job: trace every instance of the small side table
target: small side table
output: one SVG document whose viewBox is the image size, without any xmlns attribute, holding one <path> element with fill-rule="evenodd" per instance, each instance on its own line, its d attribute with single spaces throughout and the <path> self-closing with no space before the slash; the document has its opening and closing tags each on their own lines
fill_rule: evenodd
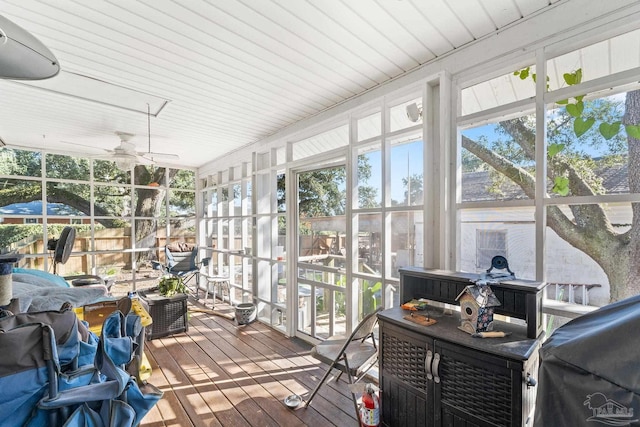
<svg viewBox="0 0 640 427">
<path fill-rule="evenodd" d="M 224 288 L 226 288 L 227 294 L 229 298 L 229 302 L 231 302 L 230 297 L 230 289 L 229 278 L 225 276 L 203 276 L 207 282 L 203 303 L 206 307 L 207 296 L 211 293 L 212 297 L 212 309 L 215 309 L 215 305 L 216 297 L 217 293 L 220 293 L 222 301 L 224 301 Z M 219 289 L 216 293 L 216 286 Z"/>
<path fill-rule="evenodd" d="M 147 327 L 146 336 L 148 340 L 188 331 L 187 302 L 187 294 L 180 293 L 170 297 L 163 296 L 157 290 L 139 291 L 139 295 L 149 306 L 149 313 L 152 319 L 152 324 Z"/>
</svg>

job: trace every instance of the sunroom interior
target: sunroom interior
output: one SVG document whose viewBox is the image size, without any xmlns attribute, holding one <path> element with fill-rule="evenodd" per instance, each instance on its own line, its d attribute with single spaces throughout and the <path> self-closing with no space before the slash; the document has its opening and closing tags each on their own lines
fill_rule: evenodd
<svg viewBox="0 0 640 427">
<path fill-rule="evenodd" d="M 616 301 L 640 294 L 638 239 L 640 109 L 640 5 L 637 1 L 559 0 L 425 1 L 409 0 L 350 2 L 245 1 L 88 3 L 1 0 L 2 15 L 32 33 L 58 57 L 60 73 L 46 80 L 0 79 L 4 103 L 0 108 L 2 205 L 0 212 L 1 250 L 23 254 L 19 267 L 51 271 L 53 262 L 46 243 L 70 224 L 78 232 L 71 256 L 60 268 L 62 275 L 93 274 L 110 279 L 114 296 L 156 287 L 159 275 L 151 261 L 165 262 L 164 246 L 174 243 L 195 244 L 206 276 L 227 278 L 229 290 L 221 297 L 232 306 L 252 302 L 261 325 L 314 345 L 332 335 L 349 333 L 363 317 L 379 308 L 400 307 L 400 269 L 411 266 L 472 273 L 485 273 L 495 255 L 506 257 L 516 278 L 547 283 L 543 303 L 547 334 L 569 320 Z M 119 160 L 117 147 L 134 145 L 132 161 Z"/>
</svg>

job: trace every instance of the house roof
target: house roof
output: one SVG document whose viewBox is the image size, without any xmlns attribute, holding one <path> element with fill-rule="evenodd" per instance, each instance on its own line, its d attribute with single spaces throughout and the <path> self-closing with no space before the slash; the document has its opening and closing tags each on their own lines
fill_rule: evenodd
<svg viewBox="0 0 640 427">
<path fill-rule="evenodd" d="M 492 190 L 494 181 L 489 171 L 477 171 L 473 172 L 467 172 L 462 174 L 462 201 L 476 201 L 509 200 L 526 199 L 527 197 L 523 190 L 511 181 L 506 180 L 498 185 L 498 191 Z M 596 170 L 596 175 L 602 179 L 602 186 L 607 194 L 620 194 L 629 193 L 628 172 L 628 164 L 622 164 L 603 167 Z M 548 193 L 554 197 L 561 197 L 551 192 L 552 184 L 548 188 Z"/>
<path fill-rule="evenodd" d="M 468 286 L 456 297 L 456 301 L 460 299 L 463 295 L 467 294 L 471 296 L 476 302 L 480 307 L 493 307 L 500 306 L 501 303 L 495 295 L 489 285 L 484 285 L 474 284 Z"/>
</svg>

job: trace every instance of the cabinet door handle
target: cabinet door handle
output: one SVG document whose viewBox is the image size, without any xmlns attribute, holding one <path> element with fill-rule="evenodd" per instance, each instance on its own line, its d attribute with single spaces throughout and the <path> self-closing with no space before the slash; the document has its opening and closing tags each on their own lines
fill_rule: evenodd
<svg viewBox="0 0 640 427">
<path fill-rule="evenodd" d="M 440 355 L 437 353 L 435 353 L 433 361 L 433 366 L 434 382 L 436 383 L 440 383 L 440 379 L 438 370 L 439 370 Z"/>
<path fill-rule="evenodd" d="M 427 379 L 429 380 L 433 380 L 433 376 L 431 370 L 431 365 L 433 357 L 433 354 L 431 350 L 428 350 L 426 355 L 425 362 L 425 370 L 427 374 Z"/>
</svg>

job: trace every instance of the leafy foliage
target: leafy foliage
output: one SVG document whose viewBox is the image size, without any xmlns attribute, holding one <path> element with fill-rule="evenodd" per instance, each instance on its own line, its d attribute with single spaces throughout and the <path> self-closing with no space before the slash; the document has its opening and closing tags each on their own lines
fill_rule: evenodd
<svg viewBox="0 0 640 427">
<path fill-rule="evenodd" d="M 640 91 L 627 92 L 624 99 L 617 95 L 596 99 L 581 95 L 556 102 L 558 107 L 548 112 L 547 119 L 547 177 L 551 184 L 550 191 L 558 196 L 592 196 L 605 193 L 603 182 L 605 168 L 616 166 L 619 174 L 628 173 L 629 190 L 634 193 L 640 191 Z M 636 274 L 640 267 L 637 249 L 640 245 L 640 204 L 632 203 L 633 221 L 628 232 L 614 228 L 604 204 L 592 203 L 568 205 L 569 212 L 554 205 L 547 206 L 547 224 L 560 237 L 589 256 L 600 265 L 609 279 L 611 301 L 640 293 L 640 277 Z M 529 197 L 535 197 L 535 175 L 529 173 L 527 164 L 535 164 L 535 121 L 532 116 L 498 122 L 495 133 L 505 136 L 489 141 L 479 139 L 475 141 L 463 135 L 462 146 L 471 153 L 462 160 L 476 156 L 494 176 L 517 185 Z M 576 85 L 582 81 L 582 70 L 563 75 L 566 85 Z M 515 74 L 524 80 L 532 75 L 521 70 Z"/>
<path fill-rule="evenodd" d="M 160 279 L 158 287 L 160 294 L 164 296 L 169 297 L 176 295 L 178 293 L 186 293 L 187 289 L 182 277 L 171 275 L 165 275 Z"/>
</svg>

